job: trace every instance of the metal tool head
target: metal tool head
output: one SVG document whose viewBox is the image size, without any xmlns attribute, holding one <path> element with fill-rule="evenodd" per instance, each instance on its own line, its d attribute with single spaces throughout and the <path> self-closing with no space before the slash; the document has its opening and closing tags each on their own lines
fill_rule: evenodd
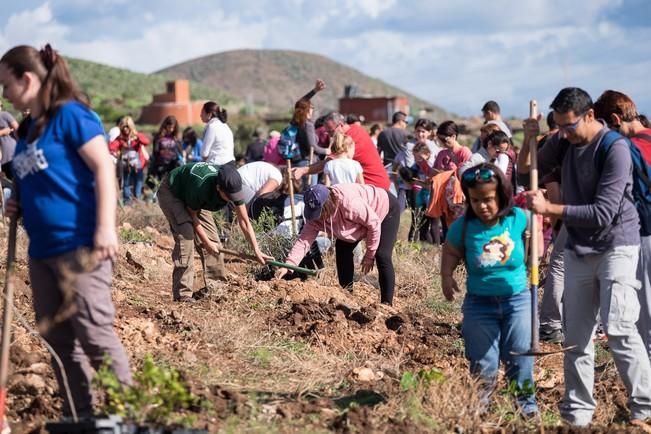
<svg viewBox="0 0 651 434">
<path fill-rule="evenodd" d="M 549 351 L 545 351 L 539 348 L 532 348 L 525 352 L 521 353 L 511 351 L 510 354 L 514 356 L 543 356 L 561 353 L 571 350 L 577 347 L 575 344 L 571 346 L 565 347 Z"/>
</svg>

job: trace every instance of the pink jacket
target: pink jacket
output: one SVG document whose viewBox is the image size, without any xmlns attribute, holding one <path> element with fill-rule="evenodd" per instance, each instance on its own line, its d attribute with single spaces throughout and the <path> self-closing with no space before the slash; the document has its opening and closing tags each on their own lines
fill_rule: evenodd
<svg viewBox="0 0 651 434">
<path fill-rule="evenodd" d="M 295 265 L 299 264 L 309 250 L 311 245 L 321 230 L 343 241 L 352 242 L 366 239 L 367 251 L 364 259 L 368 261 L 373 260 L 380 242 L 381 230 L 381 223 L 388 213 L 389 209 L 389 200 L 387 191 L 368 184 L 339 184 L 332 187 L 332 192 L 337 198 L 337 207 L 332 217 L 325 221 L 317 220 L 306 222 L 295 244 L 289 253 L 286 262 Z"/>
</svg>

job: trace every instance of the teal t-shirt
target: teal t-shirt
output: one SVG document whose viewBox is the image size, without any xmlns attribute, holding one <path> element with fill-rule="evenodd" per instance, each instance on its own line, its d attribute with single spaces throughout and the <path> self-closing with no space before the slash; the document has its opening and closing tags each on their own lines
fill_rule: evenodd
<svg viewBox="0 0 651 434">
<path fill-rule="evenodd" d="M 463 250 L 464 250 L 467 270 L 467 280 L 466 285 L 468 293 L 476 295 L 489 296 L 507 296 L 522 292 L 527 286 L 527 274 L 525 258 L 524 236 L 528 222 L 527 216 L 524 210 L 514 207 L 511 213 L 504 217 L 495 225 L 491 227 L 487 227 L 477 218 L 468 221 L 466 228 Z M 465 216 L 455 221 L 450 227 L 447 236 L 447 241 L 456 248 L 461 249 L 461 241 Z"/>
</svg>

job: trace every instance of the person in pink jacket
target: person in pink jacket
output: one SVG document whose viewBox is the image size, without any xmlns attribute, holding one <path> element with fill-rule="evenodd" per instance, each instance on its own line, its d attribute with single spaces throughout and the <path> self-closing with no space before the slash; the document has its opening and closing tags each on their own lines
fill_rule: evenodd
<svg viewBox="0 0 651 434">
<path fill-rule="evenodd" d="M 296 242 L 288 255 L 286 262 L 293 265 L 299 264 L 307 252 L 320 231 L 324 231 L 337 239 L 335 244 L 336 262 L 339 283 L 344 288 L 352 290 L 354 271 L 354 261 L 353 250 L 363 238 L 366 242 L 366 252 L 361 265 L 362 272 L 367 273 L 372 270 L 374 262 L 377 264 L 381 294 L 381 303 L 392 305 L 395 282 L 395 274 L 392 261 L 392 254 L 398 231 L 400 215 L 397 199 L 385 190 L 368 184 L 340 184 L 330 187 L 319 184 L 309 188 L 304 194 L 304 217 L 306 222 Z M 279 268 L 276 274 L 276 278 L 281 278 L 289 272 L 286 268 Z"/>
</svg>

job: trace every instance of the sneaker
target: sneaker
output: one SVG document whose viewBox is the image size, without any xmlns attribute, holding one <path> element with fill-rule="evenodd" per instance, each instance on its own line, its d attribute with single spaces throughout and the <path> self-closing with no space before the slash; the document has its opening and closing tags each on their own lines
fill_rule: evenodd
<svg viewBox="0 0 651 434">
<path fill-rule="evenodd" d="M 193 303 L 196 301 L 192 296 L 184 295 L 175 300 L 176 302 L 185 303 Z"/>
<path fill-rule="evenodd" d="M 555 329 L 551 330 L 540 330 L 540 340 L 543 342 L 563 344 L 564 340 L 564 335 L 561 329 Z"/>
<path fill-rule="evenodd" d="M 603 327 L 603 326 L 600 322 L 595 332 L 595 334 L 593 338 L 593 342 L 607 342 L 608 339 Z"/>
</svg>

